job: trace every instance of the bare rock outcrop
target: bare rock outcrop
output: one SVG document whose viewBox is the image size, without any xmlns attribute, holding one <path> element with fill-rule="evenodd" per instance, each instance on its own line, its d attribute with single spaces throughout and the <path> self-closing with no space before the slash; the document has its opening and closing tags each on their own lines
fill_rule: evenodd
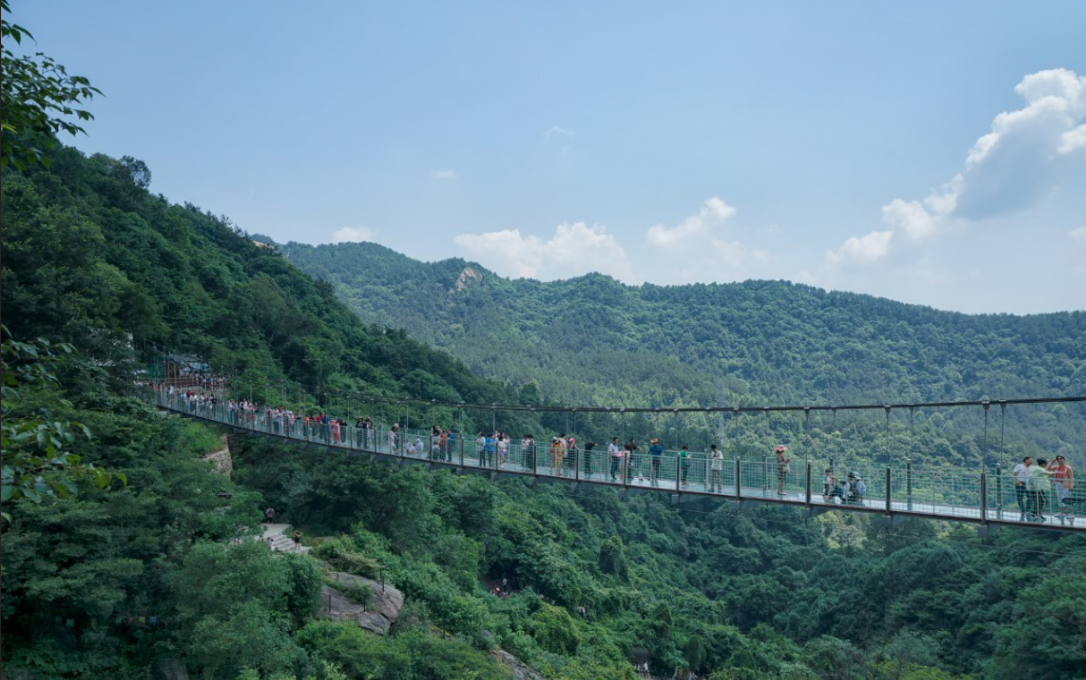
<svg viewBox="0 0 1086 680">
<path fill-rule="evenodd" d="M 204 459 L 214 463 L 218 472 L 228 477 L 232 475 L 232 459 L 227 436 L 223 435 L 221 439 L 223 448 L 215 452 L 208 454 Z"/>
<path fill-rule="evenodd" d="M 397 589 L 389 585 L 363 577 L 341 572 L 331 572 L 327 576 L 340 587 L 324 586 L 321 593 L 321 602 L 320 617 L 338 622 L 351 621 L 360 627 L 375 634 L 386 635 L 398 617 L 404 602 L 403 594 Z M 368 588 L 372 595 L 369 604 L 360 603 L 343 592 L 360 592 Z"/>
<path fill-rule="evenodd" d="M 526 665 L 513 655 L 500 648 L 493 653 L 498 661 L 510 669 L 514 680 L 543 680 L 543 676 L 538 672 Z"/>
</svg>

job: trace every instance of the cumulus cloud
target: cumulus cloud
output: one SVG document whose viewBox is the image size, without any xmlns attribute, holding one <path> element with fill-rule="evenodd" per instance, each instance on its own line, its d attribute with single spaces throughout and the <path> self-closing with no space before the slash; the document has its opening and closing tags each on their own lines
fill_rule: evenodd
<svg viewBox="0 0 1086 680">
<path fill-rule="evenodd" d="M 894 233 L 893 231 L 874 231 L 864 236 L 848 238 L 838 251 L 827 251 L 828 259 L 835 264 L 845 262 L 854 262 L 865 264 L 876 262 L 887 255 Z M 807 272 L 808 277 L 812 276 Z"/>
<path fill-rule="evenodd" d="M 751 267 L 766 264 L 770 259 L 769 252 L 751 247 L 729 236 L 728 222 L 739 212 L 719 197 L 712 197 L 704 201 L 698 212 L 671 228 L 658 223 L 647 230 L 644 237 L 648 252 L 662 277 L 653 281 L 672 283 L 687 283 L 695 281 L 717 281 L 738 280 L 751 275 Z"/>
<path fill-rule="evenodd" d="M 522 235 L 519 229 L 506 230 L 477 234 L 462 234 L 454 237 L 454 243 L 470 256 L 503 275 L 515 278 L 533 278 L 543 280 L 567 278 L 595 271 L 611 275 L 629 284 L 638 282 L 625 250 L 604 226 L 579 223 L 558 225 L 553 236 L 546 240 L 533 235 Z"/>
<path fill-rule="evenodd" d="M 920 240 L 931 235 L 935 228 L 933 216 L 923 205 L 916 201 L 907 202 L 901 199 L 896 199 L 882 208 L 883 222 L 893 230 L 903 230 L 911 239 Z"/>
<path fill-rule="evenodd" d="M 972 221 L 1011 213 L 1033 206 L 1058 187 L 1061 179 L 1086 149 L 1086 78 L 1063 68 L 1042 71 L 1025 76 L 1014 90 L 1026 103 L 1023 108 L 998 114 L 993 120 L 990 131 L 978 138 L 967 153 L 963 170 L 922 200 L 895 199 L 881 209 L 884 229 L 848 239 L 837 251 L 828 251 L 828 261 L 834 264 L 846 261 L 874 263 L 888 255 L 895 232 L 907 237 L 900 243 L 915 243 L 937 236 L 946 223 L 952 220 Z"/>
<path fill-rule="evenodd" d="M 661 224 L 650 227 L 645 234 L 646 241 L 651 245 L 667 248 L 686 245 L 710 236 L 714 227 L 723 224 L 737 213 L 736 208 L 728 205 L 718 197 L 713 197 L 706 200 L 697 214 L 689 217 L 677 226 L 669 228 Z"/>
<path fill-rule="evenodd" d="M 969 219 L 976 219 L 1017 211 L 1031 206 L 1047 195 L 1058 183 L 1071 155 L 1079 148 L 1080 137 L 1086 134 L 1078 131 L 1086 117 L 1086 79 L 1067 69 L 1051 69 L 1027 75 L 1014 89 L 1026 104 L 1023 108 L 999 114 L 994 118 L 990 132 L 979 138 L 968 153 L 964 171 L 950 182 L 950 190 L 956 197 L 953 216 Z"/>
<path fill-rule="evenodd" d="M 440 180 L 451 181 L 459 179 L 458 174 L 453 170 L 436 170 L 432 171 L 433 178 Z"/>
<path fill-rule="evenodd" d="M 372 229 L 365 227 L 345 227 L 334 232 L 332 238 L 332 243 L 357 242 L 367 241 L 374 242 L 376 238 L 376 232 Z"/>
<path fill-rule="evenodd" d="M 1086 123 L 1062 134 L 1060 140 L 1060 144 L 1057 149 L 1057 152 L 1063 155 L 1068 155 L 1080 152 L 1086 151 Z"/>
</svg>

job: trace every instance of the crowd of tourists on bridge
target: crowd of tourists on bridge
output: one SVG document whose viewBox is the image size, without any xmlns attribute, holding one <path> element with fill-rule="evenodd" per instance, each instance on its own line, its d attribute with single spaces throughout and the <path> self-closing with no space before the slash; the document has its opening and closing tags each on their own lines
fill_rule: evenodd
<svg viewBox="0 0 1086 680">
<path fill-rule="evenodd" d="M 377 426 L 369 416 L 357 416 L 352 429 L 347 421 L 324 412 L 300 414 L 281 406 L 263 406 L 251 400 L 220 397 L 211 391 L 152 385 L 170 399 L 179 398 L 182 410 L 201 416 L 221 406 L 220 413 L 232 424 L 251 428 L 258 422 L 271 433 L 364 450 L 384 450 L 409 457 L 449 463 L 463 462 L 460 457 L 471 458 L 478 467 L 500 470 L 511 462 L 511 452 L 517 451 L 515 464 L 522 469 L 536 470 L 549 464 L 550 474 L 559 477 L 588 479 L 601 476 L 614 482 L 660 486 L 661 479 L 685 489 L 692 481 L 712 493 L 728 493 L 724 483 L 735 484 L 735 477 L 725 474 L 725 453 L 714 443 L 707 452 L 692 452 L 687 444 L 667 454 L 659 438 L 650 438 L 645 451 L 633 436 L 623 443 L 617 435 L 611 438 L 604 451 L 591 438 L 581 445 L 575 436 L 563 432 L 540 442 L 531 434 L 522 435 L 516 448 L 511 434 L 497 429 L 478 432 L 475 436 L 435 424 L 427 431 L 408 432 L 397 424 Z M 1016 502 L 1020 512 L 1020 521 L 1045 522 L 1050 496 L 1054 490 L 1056 518 L 1061 522 L 1074 519 L 1074 504 L 1083 501 L 1072 493 L 1075 483 L 1073 470 L 1062 454 L 1051 460 L 1026 458 L 1012 469 Z M 821 498 L 825 504 L 865 505 L 867 484 L 857 470 L 839 473 L 832 467 L 824 469 Z M 786 482 L 790 479 L 792 458 L 786 445 L 777 445 L 759 472 L 768 492 L 770 478 L 775 478 L 777 495 L 786 496 Z"/>
<path fill-rule="evenodd" d="M 1056 516 L 1061 522 L 1074 516 L 1071 499 L 1075 483 L 1073 468 L 1067 463 L 1065 456 L 1057 455 L 1052 461 L 1042 458 L 1035 460 L 1028 455 L 1011 470 L 1014 478 L 1016 501 L 1021 513 L 1020 521 L 1044 522 L 1046 518 L 1044 514 L 1048 501 L 1049 481 L 1053 482 L 1056 500 Z"/>
</svg>

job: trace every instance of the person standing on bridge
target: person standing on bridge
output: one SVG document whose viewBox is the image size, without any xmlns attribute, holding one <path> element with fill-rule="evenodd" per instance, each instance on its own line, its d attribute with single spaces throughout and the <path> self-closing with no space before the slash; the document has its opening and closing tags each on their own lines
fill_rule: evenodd
<svg viewBox="0 0 1086 680">
<path fill-rule="evenodd" d="M 498 435 L 497 432 L 493 432 L 485 438 L 484 443 L 485 461 L 483 464 L 484 467 L 491 467 L 494 463 L 497 439 Z"/>
<path fill-rule="evenodd" d="M 1020 521 L 1026 521 L 1028 513 L 1030 515 L 1030 502 L 1026 487 L 1033 464 L 1033 458 L 1027 455 L 1022 461 L 1013 468 L 1012 475 L 1014 478 L 1016 501 L 1020 510 Z"/>
<path fill-rule="evenodd" d="M 723 488 L 721 480 L 724 456 L 722 452 L 718 448 L 714 443 L 710 448 L 709 461 L 710 468 L 709 473 L 710 493 L 723 492 Z"/>
<path fill-rule="evenodd" d="M 641 451 L 640 447 L 636 445 L 634 438 L 631 437 L 625 447 L 626 454 L 625 459 L 625 471 L 623 477 L 627 484 L 633 476 L 635 472 L 640 472 L 634 468 L 637 461 L 635 457 L 635 452 Z"/>
<path fill-rule="evenodd" d="M 690 454 L 688 446 L 686 444 L 682 445 L 678 455 L 679 465 L 680 465 L 681 483 L 683 487 L 687 486 L 688 473 L 690 464 L 689 459 Z"/>
<path fill-rule="evenodd" d="M 652 438 L 649 451 L 650 457 L 650 481 L 653 486 L 658 485 L 658 479 L 663 450 L 658 438 Z"/>
<path fill-rule="evenodd" d="M 787 476 L 791 470 L 789 465 L 791 458 L 786 457 L 787 447 L 783 445 L 777 445 L 774 450 L 776 458 L 778 483 L 778 495 L 782 496 L 785 495 L 784 486 Z"/>
<path fill-rule="evenodd" d="M 1058 518 L 1063 524 L 1065 513 L 1073 522 L 1073 512 L 1066 501 L 1074 488 L 1074 477 L 1073 470 L 1063 455 L 1057 455 L 1054 461 L 1048 465 L 1048 470 L 1053 473 L 1058 510 Z"/>
<path fill-rule="evenodd" d="M 561 467 L 563 462 L 564 452 L 564 446 L 561 439 L 558 437 L 552 437 L 550 450 L 552 457 L 552 468 L 557 476 L 562 476 L 562 472 Z"/>
<path fill-rule="evenodd" d="M 1037 464 L 1031 467 L 1030 475 L 1027 481 L 1026 489 L 1030 499 L 1030 512 L 1027 521 L 1036 522 L 1044 522 L 1046 519 L 1043 513 L 1047 505 L 1047 495 L 1050 489 L 1049 478 L 1055 473 L 1048 471 L 1049 460 L 1042 458 L 1037 460 Z"/>
<path fill-rule="evenodd" d="M 484 458 L 485 454 L 485 441 L 486 439 L 484 433 L 480 431 L 475 439 L 476 449 L 476 457 L 480 466 L 485 467 L 485 462 Z"/>
<path fill-rule="evenodd" d="M 621 466 L 623 453 L 618 444 L 618 437 L 613 437 L 608 447 L 608 453 L 611 461 L 610 470 L 610 476 L 612 481 L 616 481 L 618 472 Z"/>
<path fill-rule="evenodd" d="M 536 445 L 532 434 L 525 434 L 522 439 L 521 445 L 522 465 L 526 468 L 534 471 L 536 464 Z"/>
</svg>

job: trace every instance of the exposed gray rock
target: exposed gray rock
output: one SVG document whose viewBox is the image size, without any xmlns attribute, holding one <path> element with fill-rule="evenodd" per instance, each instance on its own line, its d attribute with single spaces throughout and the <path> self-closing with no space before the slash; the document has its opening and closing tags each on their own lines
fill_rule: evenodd
<svg viewBox="0 0 1086 680">
<path fill-rule="evenodd" d="M 227 436 L 223 435 L 221 439 L 223 448 L 218 451 L 208 454 L 204 459 L 214 463 L 216 467 L 216 471 L 228 477 L 232 475 L 232 459 Z"/>
<path fill-rule="evenodd" d="M 177 658 L 169 657 L 161 660 L 160 665 L 160 677 L 164 680 L 190 680 L 186 668 L 182 662 Z"/>
<path fill-rule="evenodd" d="M 397 589 L 387 584 L 382 588 L 380 582 L 354 575 L 340 572 L 332 572 L 328 574 L 330 579 L 342 585 L 344 590 L 368 586 L 374 595 L 369 607 L 354 602 L 338 589 L 326 586 L 322 589 L 320 617 L 334 621 L 352 621 L 362 628 L 376 634 L 385 635 L 398 617 L 404 601 L 403 594 Z"/>
<path fill-rule="evenodd" d="M 515 680 L 542 680 L 542 675 L 538 672 L 530 668 L 514 656 L 500 648 L 493 652 L 498 661 L 510 669 L 512 676 Z"/>
</svg>

